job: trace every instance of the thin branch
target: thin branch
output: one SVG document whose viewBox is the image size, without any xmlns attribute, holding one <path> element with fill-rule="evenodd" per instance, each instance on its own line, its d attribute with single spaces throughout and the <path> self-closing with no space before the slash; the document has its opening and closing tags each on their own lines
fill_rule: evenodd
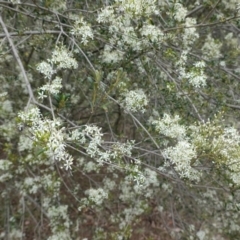
<svg viewBox="0 0 240 240">
<path fill-rule="evenodd" d="M 153 138 L 146 128 L 142 125 L 140 121 L 132 114 L 129 112 L 127 112 L 137 123 L 147 134 L 150 138 L 157 148 L 158 149 L 160 149 L 159 145 L 157 143 Z M 116 103 L 119 104 L 115 99 L 110 96 L 107 97 Z"/>
<path fill-rule="evenodd" d="M 52 20 L 50 20 L 46 18 L 40 18 L 39 16 L 30 14 L 30 13 L 25 12 L 21 11 L 18 9 L 13 8 L 3 5 L 0 5 L 0 7 L 6 8 L 12 11 L 23 14 L 23 15 L 33 18 L 34 20 L 38 19 L 44 21 L 44 22 L 48 22 L 58 24 L 58 21 Z M 71 26 L 67 24 L 62 23 L 62 27 L 63 26 L 71 28 Z M 55 14 L 58 14 L 60 16 L 68 19 L 67 17 L 58 13 Z M 53 14 L 56 12 L 50 11 Z M 1 4 L 1 0 L 0 3 Z"/>
<path fill-rule="evenodd" d="M 91 67 L 94 72 L 96 72 L 96 69 L 95 68 L 89 59 L 84 52 L 79 46 L 76 42 L 74 38 L 70 37 L 65 31 L 63 34 L 70 39 L 73 43 L 78 49 L 87 61 Z"/>
<path fill-rule="evenodd" d="M 13 37 L 14 36 L 18 36 L 31 35 L 35 35 L 50 34 L 59 34 L 62 32 L 58 30 L 43 30 L 39 31 L 33 30 L 35 31 L 31 31 L 17 32 L 9 32 L 9 36 Z M 5 38 L 6 36 L 6 34 L 4 33 L 0 33 L 0 38 Z"/>
<path fill-rule="evenodd" d="M 25 70 L 21 60 L 19 56 L 18 52 L 14 44 L 3 20 L 0 14 L 0 24 L 1 24 L 7 38 L 14 55 L 18 64 L 20 68 L 24 79 L 28 90 L 29 96 L 30 99 L 34 101 L 32 102 L 36 102 L 36 101 L 34 97 L 32 89 L 28 78 Z"/>
<path fill-rule="evenodd" d="M 240 106 L 239 105 L 227 104 L 225 105 L 227 106 L 234 109 L 240 109 Z"/>
<path fill-rule="evenodd" d="M 205 7 L 202 5 L 200 5 L 198 6 L 192 10 L 187 13 L 186 17 L 190 17 L 194 14 L 200 10 L 201 10 Z"/>
<path fill-rule="evenodd" d="M 28 39 L 32 36 L 30 35 L 29 35 L 15 45 L 16 48 L 26 41 Z M 9 53 L 10 51 L 11 53 L 11 49 L 7 51 L 1 54 L 1 55 L 5 55 Z"/>
<path fill-rule="evenodd" d="M 173 82 L 176 86 L 179 91 L 185 96 L 191 105 L 194 111 L 197 116 L 197 117 L 201 122 L 205 122 L 204 121 L 200 114 L 199 113 L 199 112 L 194 104 L 187 94 L 183 92 L 179 85 L 175 80 L 163 66 L 157 61 L 156 62 L 157 64 L 166 74 Z"/>
<path fill-rule="evenodd" d="M 240 18 L 240 16 L 232 16 L 234 17 L 227 18 L 221 21 L 219 21 L 211 23 L 204 24 L 200 24 L 189 26 L 184 26 L 169 28 L 164 30 L 164 32 L 174 31 L 179 29 L 194 28 L 210 27 L 213 26 L 220 24 L 236 19 Z"/>
<path fill-rule="evenodd" d="M 52 99 L 49 93 L 48 96 L 51 112 L 52 116 L 52 117 L 55 121 L 55 115 L 53 106 L 52 101 Z"/>
<path fill-rule="evenodd" d="M 44 210 L 42 206 L 39 205 L 31 196 L 27 194 L 25 197 L 31 202 L 35 205 L 35 207 L 39 209 L 48 220 L 49 218 L 48 213 Z"/>
<path fill-rule="evenodd" d="M 17 3 L 13 5 L 23 6 L 25 6 L 41 9 L 43 11 L 48 12 L 52 14 L 56 14 L 56 12 L 48 8 L 46 8 L 37 4 L 25 3 Z M 9 5 L 9 2 L 1 1 L 0 0 L 0 4 L 4 4 L 2 6 L 10 9 L 11 10 L 17 11 L 20 12 L 18 9 L 13 8 L 11 2 Z M 67 18 L 68 20 L 68 16 L 65 15 L 57 12 L 58 15 L 64 18 Z"/>
<path fill-rule="evenodd" d="M 211 15 L 216 8 L 217 6 L 221 1 L 222 0 L 218 0 L 218 1 L 213 7 L 207 15 L 203 20 L 201 24 L 203 24 Z"/>
</svg>

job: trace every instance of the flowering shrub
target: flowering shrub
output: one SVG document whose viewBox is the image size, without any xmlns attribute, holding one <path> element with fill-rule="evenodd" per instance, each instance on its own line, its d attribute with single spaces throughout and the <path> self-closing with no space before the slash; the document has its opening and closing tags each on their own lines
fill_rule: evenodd
<svg viewBox="0 0 240 240">
<path fill-rule="evenodd" d="M 239 39 L 240 18 L 238 1 L 158 1 L 154 0 L 70 1 L 7 1 L 1 1 L 0 81 L 2 88 L 0 94 L 0 166 L 1 210 L 0 239 L 160 239 L 238 239 L 240 226 L 239 203 L 240 170 L 239 97 Z"/>
</svg>

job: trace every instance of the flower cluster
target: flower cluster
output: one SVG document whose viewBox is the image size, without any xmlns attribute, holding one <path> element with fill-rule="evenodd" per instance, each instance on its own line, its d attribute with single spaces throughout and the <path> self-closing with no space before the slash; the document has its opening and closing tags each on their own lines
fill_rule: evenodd
<svg viewBox="0 0 240 240">
<path fill-rule="evenodd" d="M 77 37 L 80 36 L 81 38 L 81 44 L 82 42 L 85 46 L 89 41 L 89 39 L 93 39 L 93 32 L 90 26 L 83 18 L 80 18 L 76 20 L 73 26 L 73 29 L 71 30 L 71 34 Z"/>
<path fill-rule="evenodd" d="M 10 3 L 16 4 L 20 4 L 21 2 L 21 0 L 9 0 L 12 2 Z"/>
<path fill-rule="evenodd" d="M 130 157 L 131 156 L 134 142 L 133 140 L 131 141 L 126 142 L 128 143 L 121 143 L 117 142 L 112 145 L 111 154 L 112 158 L 114 159 L 118 157 L 126 156 Z"/>
<path fill-rule="evenodd" d="M 127 111 L 133 112 L 137 112 L 139 111 L 143 113 L 146 111 L 145 107 L 146 107 L 148 103 L 148 99 L 146 95 L 142 89 L 138 89 L 136 90 L 132 90 L 127 92 L 123 94 L 124 98 L 123 103 L 124 109 Z"/>
<path fill-rule="evenodd" d="M 174 168 L 179 174 L 181 178 L 186 178 L 191 180 L 198 181 L 200 180 L 200 174 L 198 171 L 191 167 L 191 164 L 193 160 L 197 157 L 197 153 L 193 146 L 188 142 L 185 140 L 183 140 L 178 142 L 176 146 L 165 149 L 163 155 L 164 153 L 165 158 L 170 161 Z"/>
<path fill-rule="evenodd" d="M 66 145 L 64 141 L 64 134 L 63 132 L 64 128 L 60 128 L 61 124 L 60 121 L 56 120 L 43 119 L 38 108 L 32 108 L 24 112 L 21 112 L 18 114 L 20 125 L 25 124 L 29 127 L 29 130 L 32 135 L 31 138 L 33 142 L 38 143 L 38 145 L 42 146 L 42 149 L 51 159 L 60 161 L 63 160 L 66 170 L 70 169 L 73 161 L 73 157 L 66 152 Z"/>
<path fill-rule="evenodd" d="M 125 143 L 116 142 L 114 143 L 106 149 L 102 146 L 104 142 L 102 138 L 103 134 L 102 135 L 101 129 L 94 125 L 85 125 L 80 129 L 76 129 L 72 131 L 69 135 L 68 140 L 70 141 L 77 142 L 84 146 L 88 155 L 89 156 L 94 159 L 98 162 L 98 165 L 102 165 L 104 163 L 108 163 L 112 161 L 113 160 L 120 159 L 125 156 L 130 157 L 131 156 L 134 143 L 134 141 L 128 141 Z M 95 168 L 94 163 L 90 162 L 91 163 L 87 163 L 87 169 L 91 169 L 90 170 Z"/>
<path fill-rule="evenodd" d="M 71 132 L 69 137 L 68 140 L 80 142 L 78 143 L 83 144 L 87 154 L 89 156 L 97 161 L 99 165 L 111 161 L 112 155 L 110 151 L 106 150 L 105 150 L 101 147 L 103 142 L 102 138 L 103 134 L 101 133 L 101 129 L 94 125 L 87 125 L 82 128 L 84 129 L 78 129 Z M 90 168 L 94 168 L 94 166 L 90 166 Z"/>
<path fill-rule="evenodd" d="M 196 88 L 202 87 L 206 86 L 206 81 L 207 77 L 204 72 L 205 63 L 202 61 L 195 63 L 193 68 L 186 74 L 185 78 L 189 80 L 190 84 L 194 86 Z"/>
<path fill-rule="evenodd" d="M 46 77 L 44 78 L 51 79 L 52 75 L 56 73 L 56 70 L 54 70 L 52 64 L 51 64 L 48 62 L 42 61 L 44 62 L 42 62 L 38 64 L 36 69 Z"/>
<path fill-rule="evenodd" d="M 182 4 L 177 2 L 176 4 L 175 2 L 174 8 L 175 10 L 174 15 L 174 19 L 178 21 L 178 22 L 182 22 L 185 18 L 187 14 L 187 9 L 182 6 Z"/>
<path fill-rule="evenodd" d="M 64 239 L 68 240 L 70 235 L 69 231 L 70 223 L 71 222 L 68 215 L 68 206 L 66 205 L 60 205 L 56 206 L 52 206 L 47 208 L 47 213 L 50 219 L 50 224 L 52 232 L 52 236 L 51 236 L 48 238 L 49 240 Z"/>
<path fill-rule="evenodd" d="M 196 181 L 200 180 L 201 173 L 192 167 L 193 161 L 196 165 L 198 164 L 197 159 L 197 152 L 195 148 L 194 142 L 192 143 L 187 135 L 187 127 L 179 124 L 180 118 L 177 114 L 173 117 L 165 113 L 163 117 L 158 119 L 159 120 L 154 120 L 152 116 L 149 120 L 150 124 L 154 125 L 157 132 L 168 137 L 178 140 L 175 146 L 170 146 L 164 149 L 163 154 L 165 161 L 165 167 L 173 166 L 175 170 L 181 178 L 188 179 Z M 167 145 L 168 141 L 164 144 Z"/>
<path fill-rule="evenodd" d="M 140 167 L 140 163 L 139 159 L 137 162 L 135 159 L 135 162 L 133 166 L 127 166 L 126 168 L 129 172 L 130 176 L 129 174 L 131 180 L 136 183 L 136 188 L 138 189 L 142 189 L 144 182 L 145 184 L 146 175 L 145 177 Z"/>
<path fill-rule="evenodd" d="M 102 204 L 104 200 L 108 198 L 108 194 L 105 190 L 101 188 L 95 189 L 92 188 L 88 190 L 85 193 L 88 195 L 88 199 L 92 202 L 97 205 L 101 205 Z"/>
<path fill-rule="evenodd" d="M 7 181 L 7 180 L 12 178 L 13 176 L 10 171 L 11 171 L 12 163 L 12 162 L 6 159 L 0 159 L 0 171 L 1 173 L 0 178 L 0 182 L 3 183 Z"/>
<path fill-rule="evenodd" d="M 192 67 L 188 70 L 187 71 L 186 66 L 188 58 L 187 53 L 188 55 L 188 51 L 183 51 L 179 59 L 176 63 L 176 65 L 178 68 L 178 72 L 181 79 L 187 79 L 190 84 L 194 87 L 196 88 L 205 87 L 206 85 L 207 76 L 206 75 L 204 72 L 205 68 L 205 62 L 203 61 L 199 61 L 194 63 Z"/>
<path fill-rule="evenodd" d="M 61 88 L 62 88 L 62 84 L 61 83 L 62 79 L 60 77 L 56 77 L 51 83 L 46 84 L 41 87 L 40 88 L 38 94 L 39 92 L 39 98 L 42 99 L 46 97 L 47 96 L 43 94 L 46 92 L 48 92 L 50 94 L 57 94 L 59 93 Z"/>
<path fill-rule="evenodd" d="M 116 3 L 120 3 L 121 4 L 120 7 L 129 14 L 133 16 L 137 16 L 141 17 L 145 15 L 146 16 L 148 16 L 152 14 L 158 14 L 157 6 L 156 2 L 158 1 L 154 0 L 115 0 Z"/>
<path fill-rule="evenodd" d="M 121 51 L 112 49 L 111 46 L 107 45 L 105 45 L 104 50 L 102 57 L 102 61 L 106 63 L 116 63 L 122 60 L 124 55 L 125 54 Z"/>
<path fill-rule="evenodd" d="M 164 113 L 163 117 L 157 120 L 155 120 L 152 118 L 149 119 L 150 124 L 154 125 L 157 132 L 171 138 L 175 138 L 179 139 L 179 140 L 184 138 L 186 134 L 186 127 L 179 124 L 180 118 L 177 114 L 173 117 L 172 117 L 168 114 Z"/>
<path fill-rule="evenodd" d="M 161 42 L 164 36 L 164 33 L 157 27 L 153 25 L 148 24 L 144 24 L 142 28 L 141 29 L 141 34 L 143 37 L 147 37 L 150 41 L 158 43 Z"/>
<path fill-rule="evenodd" d="M 76 69 L 78 66 L 77 61 L 73 58 L 73 54 L 67 50 L 64 46 L 60 46 L 62 47 L 56 47 L 53 52 L 52 54 L 52 58 L 49 60 L 47 60 L 51 63 L 56 65 L 57 67 L 57 69 Z"/>
<path fill-rule="evenodd" d="M 185 20 L 185 24 L 186 28 L 184 29 L 183 38 L 183 43 L 186 48 L 190 50 L 189 48 L 199 37 L 199 35 L 194 25 L 196 25 L 196 19 L 187 17 Z"/>
<path fill-rule="evenodd" d="M 0 99 L 6 96 L 7 94 L 7 92 L 2 92 L 4 93 L 0 93 Z"/>
<path fill-rule="evenodd" d="M 202 48 L 202 51 L 206 58 L 209 59 L 219 59 L 222 55 L 220 49 L 221 51 L 222 44 L 213 39 L 211 35 L 209 34 L 206 39 Z"/>
<path fill-rule="evenodd" d="M 236 129 L 232 127 L 226 127 L 224 128 L 219 125 L 218 124 L 219 119 L 215 119 L 211 122 L 209 121 L 205 123 L 201 124 L 197 126 L 189 126 L 191 143 L 195 146 L 196 151 L 200 154 L 209 155 L 209 159 L 211 163 L 217 166 L 223 166 L 227 169 L 226 172 L 227 175 L 235 184 L 240 185 L 240 179 L 239 175 L 240 167 L 239 161 L 240 157 L 240 135 Z"/>
<path fill-rule="evenodd" d="M 56 0 L 54 1 L 50 1 L 45 3 L 47 7 L 48 7 L 54 11 L 65 10 L 66 10 L 67 6 L 66 1 L 62 0 Z"/>
<path fill-rule="evenodd" d="M 223 1 L 223 3 L 225 7 L 225 8 L 235 10 L 235 9 L 239 9 L 239 1 L 237 0 L 232 0 L 226 1 L 227 0 Z"/>
<path fill-rule="evenodd" d="M 39 88 L 38 95 L 39 93 L 39 99 L 43 99 L 47 97 L 46 93 L 55 95 L 59 93 L 61 88 L 62 88 L 62 79 L 59 77 L 55 77 L 55 79 L 51 80 L 53 75 L 59 70 L 62 69 L 69 69 L 73 68 L 76 69 L 78 65 L 76 60 L 72 57 L 72 53 L 68 52 L 66 48 L 64 46 L 60 47 L 56 47 L 52 54 L 52 57 L 46 61 L 44 61 L 37 65 L 37 71 L 38 71 L 44 75 L 49 81 L 48 83 Z"/>
<path fill-rule="evenodd" d="M 1 103 L 1 109 L 5 112 L 9 112 L 10 114 L 13 110 L 12 106 L 12 102 L 10 100 L 6 100 Z"/>
<path fill-rule="evenodd" d="M 239 52 L 240 50 L 240 45 L 237 37 L 234 37 L 234 35 L 231 31 L 231 33 L 229 33 L 226 35 L 224 39 L 226 40 L 226 44 L 229 46 L 234 48 L 235 49 Z M 240 4 L 239 5 L 240 7 Z"/>
<path fill-rule="evenodd" d="M 4 187 L 0 196 L 5 197 L 6 207 L 10 209 L 8 219 L 16 218 L 0 232 L 0 238 L 24 238 L 24 232 L 31 232 L 34 239 L 76 239 L 88 236 L 92 239 L 132 239 L 131 231 L 143 226 L 146 215 L 150 216 L 151 226 L 155 224 L 155 219 L 165 219 L 173 239 L 214 239 L 214 227 L 231 232 L 232 236 L 239 235 L 240 215 L 232 205 L 218 199 L 234 194 L 234 200 L 239 201 L 235 190 L 240 184 L 240 136 L 235 128 L 226 128 L 222 122 L 193 123 L 195 114 L 201 119 L 206 119 L 225 104 L 222 99 L 231 107 L 238 103 L 238 82 L 234 80 L 239 73 L 238 49 L 236 19 L 232 19 L 230 28 L 221 30 L 222 25 L 213 23 L 221 17 L 227 19 L 238 14 L 237 10 L 229 11 L 220 8 L 227 5 L 227 0 L 223 0 L 210 15 L 204 17 L 203 11 L 210 6 L 208 0 L 196 0 L 187 5 L 184 1 L 132 0 L 84 1 L 45 0 L 41 9 L 33 6 L 32 16 L 37 18 L 39 13 L 45 14 L 48 24 L 44 24 L 46 34 L 40 34 L 36 37 L 27 39 L 31 44 L 21 44 L 18 61 L 25 60 L 23 66 L 17 67 L 11 61 L 9 46 L 3 40 L 0 49 L 1 74 L 0 81 L 3 91 L 9 92 L 8 101 L 0 93 L 0 138 L 3 151 L 0 155 L 8 160 L 0 159 L 0 181 Z M 17 119 L 21 132 L 16 129 L 14 122 L 16 112 L 26 106 L 26 93 L 36 93 L 34 75 L 30 76 L 30 62 L 38 61 L 37 69 L 44 79 L 38 90 L 41 103 L 30 97 L 25 112 L 20 112 Z M 32 24 L 27 17 L 13 23 L 7 18 L 12 9 L 8 8 L 4 20 L 10 29 L 25 29 Z M 51 35 L 53 26 L 61 30 L 57 40 L 67 43 L 68 47 L 61 46 L 55 47 Z M 38 51 L 32 55 L 29 46 L 34 49 L 45 43 L 46 39 L 50 40 L 45 47 L 45 52 L 38 55 Z M 81 214 L 74 214 L 74 206 L 79 203 L 86 207 Z M 155 111 L 147 126 L 145 110 L 149 113 L 154 107 Z M 69 153 L 74 154 L 74 170 L 69 174 L 59 169 L 59 165 L 68 170 L 73 167 L 73 157 Z M 223 71 L 217 72 L 215 60 L 223 56 L 220 66 Z M 54 49 L 49 59 L 41 60 L 49 49 Z M 20 205 L 8 200 L 22 195 Z M 200 195 L 204 191 L 202 205 L 195 207 Z M 79 54 L 80 70 L 72 53 Z M 22 87 L 16 94 L 9 84 Z M 215 179 L 220 180 L 220 185 L 227 191 L 219 191 Z M 42 22 L 36 20 L 36 30 L 42 29 Z M 21 5 L 22 14 L 27 13 L 26 4 Z M 205 104 L 205 96 L 213 100 L 210 105 Z M 31 108 L 31 100 L 42 109 Z M 209 63 L 213 72 L 208 69 L 202 59 Z M 209 23 L 214 37 L 207 33 Z M 72 102 L 63 109 L 70 95 Z M 87 225 L 92 227 L 85 233 L 82 229 Z M 154 231 L 147 231 L 154 235 L 144 237 L 155 239 Z M 42 223 L 48 227 L 47 231 L 42 231 Z M 224 110 L 236 120 L 229 109 Z M 21 228 L 22 234 L 16 230 L 14 236 L 14 228 Z M 27 216 L 23 222 L 18 215 Z M 28 68 L 27 79 L 23 68 Z M 69 218 L 67 205 L 71 206 Z M 201 179 L 201 186 L 194 184 Z M 42 222 L 35 221 L 41 215 Z M 217 189 L 215 194 L 208 190 Z M 221 214 L 225 220 L 220 223 Z M 193 93 L 201 91 L 201 96 Z M 229 5 L 237 1 L 230 0 Z M 62 31 L 71 31 L 69 35 Z M 80 7 L 81 11 L 73 11 Z M 59 13 L 59 9 L 67 10 Z M 67 93 L 59 93 L 65 89 Z M 181 225 L 177 219 L 182 219 Z M 13 151 L 15 145 L 18 149 Z"/>
<path fill-rule="evenodd" d="M 65 69 L 76 69 L 78 66 L 77 61 L 72 57 L 72 53 L 68 51 L 67 50 L 64 46 L 60 46 L 62 47 L 56 47 L 52 53 L 52 57 L 46 61 L 44 61 L 37 65 L 37 70 L 45 76 L 45 78 L 51 79 L 52 75 L 56 73 L 58 71 L 56 70 Z"/>
<path fill-rule="evenodd" d="M 112 6 L 108 6 L 102 9 L 101 10 L 98 14 L 97 21 L 99 23 L 103 23 L 112 22 L 114 19 L 114 10 Z"/>
<path fill-rule="evenodd" d="M 27 177 L 26 179 L 25 177 L 24 184 L 24 188 L 26 188 L 29 193 L 33 194 L 37 193 L 38 189 L 39 191 L 40 185 L 40 178 L 38 177 Z"/>
<path fill-rule="evenodd" d="M 98 14 L 97 22 L 102 23 L 109 24 L 108 30 L 111 35 L 109 42 L 111 43 L 110 46 L 106 45 L 102 57 L 103 61 L 110 63 L 111 62 L 118 62 L 123 59 L 123 54 L 129 47 L 135 51 L 140 51 L 149 46 L 153 43 L 158 43 L 162 42 L 163 38 L 163 34 L 159 27 L 154 25 L 150 23 L 149 18 L 150 15 L 154 15 L 159 13 L 157 7 L 156 0 L 147 1 L 145 0 L 117 0 L 115 7 L 109 6 L 101 10 Z M 138 27 L 134 26 L 132 19 L 137 23 Z M 145 20 L 140 19 L 144 16 Z"/>
</svg>

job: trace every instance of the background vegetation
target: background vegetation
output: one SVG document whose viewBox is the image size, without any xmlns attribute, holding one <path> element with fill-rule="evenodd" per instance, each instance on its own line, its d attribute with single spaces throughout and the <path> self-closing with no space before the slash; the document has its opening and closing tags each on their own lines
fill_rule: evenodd
<svg viewBox="0 0 240 240">
<path fill-rule="evenodd" d="M 237 239 L 240 233 L 239 193 L 240 177 L 239 91 L 240 71 L 240 6 L 238 0 L 191 0 L 183 1 L 161 0 L 67 0 L 6 0 L 0 2 L 0 150 L 0 239 L 57 239 L 201 239 Z"/>
</svg>

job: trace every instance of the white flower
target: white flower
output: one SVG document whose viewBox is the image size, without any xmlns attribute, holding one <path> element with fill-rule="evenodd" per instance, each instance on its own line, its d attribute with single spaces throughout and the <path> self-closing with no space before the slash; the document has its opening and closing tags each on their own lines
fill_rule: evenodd
<svg viewBox="0 0 240 240">
<path fill-rule="evenodd" d="M 218 42 L 212 38 L 213 37 L 209 34 L 206 39 L 202 48 L 202 51 L 205 56 L 209 59 L 219 59 L 222 55 L 220 51 L 222 46 L 222 43 Z"/>
<path fill-rule="evenodd" d="M 185 76 L 189 79 L 189 81 L 194 87 L 198 88 L 206 86 L 206 79 L 207 79 L 206 75 L 203 74 L 199 75 L 193 73 L 189 73 Z"/>
<path fill-rule="evenodd" d="M 182 22 L 185 18 L 187 14 L 187 9 L 186 9 L 181 5 L 183 4 L 177 3 L 176 3 L 174 7 L 175 10 L 174 19 L 180 22 Z"/>
<path fill-rule="evenodd" d="M 155 0 L 115 0 L 121 4 L 120 7 L 121 8 L 125 11 L 132 16 L 137 16 L 141 17 L 145 15 L 145 16 L 149 16 L 152 14 L 157 14 L 159 13 L 157 9 L 157 1 Z"/>
<path fill-rule="evenodd" d="M 102 140 L 101 137 L 102 139 L 103 134 L 101 132 L 101 128 L 96 127 L 98 126 L 92 125 L 86 125 L 86 126 L 83 132 L 89 137 L 90 137 L 92 141 L 94 141 L 95 144 L 100 145 Z"/>
<path fill-rule="evenodd" d="M 38 91 L 38 97 L 39 99 L 43 99 L 47 97 L 47 95 L 44 95 L 46 94 L 42 91 Z"/>
<path fill-rule="evenodd" d="M 153 25 L 148 24 L 148 25 L 147 24 L 143 25 L 143 26 L 141 30 L 141 35 L 146 37 L 153 42 L 158 42 L 162 40 L 164 35 L 162 31 L 157 27 Z"/>
<path fill-rule="evenodd" d="M 44 61 L 42 62 L 41 63 L 37 65 L 37 71 L 38 71 L 44 75 L 45 77 L 46 78 L 51 79 L 52 75 L 56 73 L 56 70 L 53 69 L 52 64 L 48 63 Z"/>
<path fill-rule="evenodd" d="M 69 137 L 68 138 L 69 141 L 78 141 L 81 143 L 79 144 L 84 144 L 86 143 L 86 139 L 85 132 L 83 131 L 78 130 L 80 129 L 76 129 L 71 132 Z"/>
<path fill-rule="evenodd" d="M 181 57 L 177 64 L 179 66 L 178 71 L 181 78 L 189 80 L 190 84 L 196 88 L 205 87 L 206 85 L 207 76 L 206 76 L 204 72 L 205 62 L 203 61 L 201 61 L 194 63 L 193 67 L 187 72 L 186 67 L 185 69 L 186 62 L 184 62 L 187 60 Z"/>
<path fill-rule="evenodd" d="M 116 142 L 112 147 L 112 151 L 111 156 L 114 158 L 121 156 L 125 156 L 123 155 L 130 157 L 132 153 L 132 152 L 134 141 L 129 141 L 126 143 L 122 143 Z"/>
<path fill-rule="evenodd" d="M 80 36 L 82 40 L 81 41 L 85 46 L 88 43 L 89 39 L 93 39 L 93 32 L 90 26 L 90 25 L 86 24 L 88 23 L 84 21 L 83 18 L 79 18 L 81 19 L 76 20 L 74 24 L 73 28 L 70 33 L 76 36 Z"/>
<path fill-rule="evenodd" d="M 66 2 L 65 0 L 55 0 L 50 2 L 48 3 L 50 3 L 49 8 L 50 8 L 54 11 L 58 11 L 57 12 L 60 10 L 65 10 L 67 9 Z"/>
<path fill-rule="evenodd" d="M 148 102 L 147 96 L 146 95 L 142 89 L 138 89 L 136 90 L 132 90 L 123 94 L 125 98 L 123 101 L 124 107 L 127 111 L 133 112 L 137 112 L 139 111 L 143 113 L 145 112 L 145 107 L 147 106 Z"/>
<path fill-rule="evenodd" d="M 72 57 L 72 53 L 68 52 L 66 48 L 63 46 L 61 47 L 56 47 L 52 54 L 52 58 L 47 60 L 49 62 L 46 62 L 44 61 L 37 65 L 37 70 L 45 76 L 45 78 L 51 79 L 53 74 L 54 74 L 60 69 L 69 69 L 74 68 L 75 70 L 78 66 L 77 61 Z M 44 96 L 40 94 L 40 98 L 44 98 Z M 56 65 L 56 69 L 54 69 L 54 65 Z"/>
<path fill-rule="evenodd" d="M 180 177 L 185 178 L 189 178 L 187 179 L 199 181 L 200 177 L 200 173 L 193 168 L 191 166 L 191 161 L 197 157 L 197 155 L 196 151 L 192 145 L 188 142 L 185 140 L 181 140 L 183 141 L 178 142 L 176 146 L 174 147 L 170 147 L 164 150 L 164 154 L 166 159 L 169 159 L 176 171 L 179 173 Z"/>
<path fill-rule="evenodd" d="M 104 189 L 100 188 L 96 189 L 90 189 L 85 192 L 88 196 L 89 194 L 89 199 L 97 205 L 101 205 L 103 203 L 104 199 L 108 198 L 108 194 Z"/>
<path fill-rule="evenodd" d="M 111 156 L 110 152 L 106 151 L 107 152 L 100 152 L 99 150 L 98 155 L 99 155 L 97 160 L 98 160 L 99 163 L 108 162 L 110 161 L 111 157 Z"/>
<path fill-rule="evenodd" d="M 156 130 L 161 134 L 162 134 L 168 137 L 175 138 L 179 139 L 180 140 L 184 138 L 186 134 L 186 130 L 184 126 L 181 126 L 178 122 L 180 121 L 180 117 L 177 115 L 176 115 L 173 117 L 165 113 L 162 119 L 154 120 L 149 120 L 151 124 L 155 125 Z"/>
<path fill-rule="evenodd" d="M 118 50 L 112 50 L 110 46 L 109 45 L 105 45 L 102 57 L 103 62 L 110 63 L 116 63 L 122 60 L 123 59 L 124 53 Z"/>
<path fill-rule="evenodd" d="M 59 93 L 61 88 L 62 88 L 62 84 L 61 83 L 62 79 L 60 77 L 56 77 L 52 82 L 53 83 L 45 84 L 44 86 L 40 87 L 39 96 L 39 98 L 43 98 L 42 99 L 46 97 L 46 95 L 44 95 L 44 92 L 49 92 L 51 94 L 57 94 Z"/>
<path fill-rule="evenodd" d="M 197 235 L 198 239 L 200 240 L 204 240 L 205 238 L 206 232 L 202 230 L 199 230 L 196 235 Z"/>
<path fill-rule="evenodd" d="M 33 140 L 29 137 L 27 137 L 23 135 L 21 135 L 19 141 L 18 145 L 18 149 L 20 152 L 23 151 L 32 149 L 33 145 Z"/>
<path fill-rule="evenodd" d="M 0 98 L 4 98 L 3 97 L 7 96 L 8 93 L 6 92 L 2 92 L 4 93 L 0 93 Z"/>
<path fill-rule="evenodd" d="M 240 6 L 239 1 L 240 0 L 229 0 L 227 1 L 223 1 L 224 7 L 227 9 L 235 10 L 239 11 Z"/>
<path fill-rule="evenodd" d="M 18 115 L 19 119 L 24 123 L 28 124 L 29 128 L 29 132 L 32 134 L 31 139 L 36 143 L 44 144 L 44 152 L 48 155 L 50 159 L 61 161 L 65 161 L 64 167 L 65 165 L 66 170 L 70 169 L 73 161 L 72 157 L 67 153 L 65 141 L 64 128 L 59 129 L 61 122 L 56 119 L 55 120 L 43 119 L 38 108 L 32 108 L 25 112 L 20 112 Z M 24 149 L 29 146 L 23 146 L 19 145 Z"/>
<path fill-rule="evenodd" d="M 190 44 L 191 46 L 195 41 L 195 40 L 199 38 L 199 34 L 197 32 L 195 27 L 193 26 L 196 25 L 196 19 L 192 18 L 189 18 L 189 17 L 185 19 L 185 24 L 186 28 L 184 30 L 183 37 L 182 35 L 183 39 L 183 43 L 187 48 Z"/>
<path fill-rule="evenodd" d="M 73 160 L 72 156 L 68 155 L 70 156 L 65 160 L 64 166 L 66 170 L 70 170 L 69 169 L 71 170 L 72 169 L 71 165 L 73 164 Z"/>
<path fill-rule="evenodd" d="M 105 188 L 109 190 L 113 190 L 116 186 L 116 182 L 112 180 L 111 179 L 106 177 L 103 181 L 104 183 Z"/>
<path fill-rule="evenodd" d="M 16 4 L 20 4 L 22 2 L 19 0 L 9 0 L 12 2 L 10 3 Z"/>
<path fill-rule="evenodd" d="M 2 102 L 1 105 L 2 110 L 8 112 L 12 112 L 13 110 L 12 106 L 12 102 L 10 100 L 6 100 Z"/>
<path fill-rule="evenodd" d="M 204 68 L 206 64 L 205 63 L 204 61 L 198 61 L 200 62 L 196 62 L 194 65 L 195 67 L 200 68 Z"/>
<path fill-rule="evenodd" d="M 67 50 L 64 46 L 60 47 L 56 47 L 52 54 L 52 58 L 49 60 L 48 61 L 53 64 L 55 64 L 57 65 L 57 69 L 72 69 L 70 68 L 76 69 L 78 66 L 77 61 L 72 57 L 72 53 Z"/>
<path fill-rule="evenodd" d="M 84 164 L 83 170 L 87 172 L 96 171 L 97 173 L 97 169 L 98 167 L 96 163 L 91 161 L 89 161 L 85 163 Z"/>
<path fill-rule="evenodd" d="M 157 174 L 156 171 L 154 171 L 150 169 L 146 168 L 144 174 L 146 176 L 145 179 L 145 183 L 144 181 L 145 188 L 150 186 L 150 185 L 158 187 L 160 183 L 159 182 L 157 178 Z"/>
<path fill-rule="evenodd" d="M 107 7 L 101 10 L 102 11 L 98 13 L 97 22 L 99 23 L 103 23 L 112 22 L 114 19 L 114 11 L 112 6 L 107 6 Z"/>
<path fill-rule="evenodd" d="M 18 113 L 18 117 L 19 117 L 21 121 L 26 122 L 35 122 L 35 123 L 39 121 L 41 117 L 41 114 L 39 108 L 35 107 L 28 109 L 29 110 L 24 112 L 20 112 Z"/>
<path fill-rule="evenodd" d="M 204 73 L 204 71 L 205 63 L 202 61 L 198 62 L 196 62 L 193 69 L 185 75 L 185 79 L 186 77 L 192 85 L 197 88 L 206 86 L 206 81 L 207 77 Z"/>
<path fill-rule="evenodd" d="M 30 178 L 32 177 L 26 177 L 24 180 L 24 187 L 28 189 L 29 192 L 34 194 L 37 193 L 38 189 L 39 187 L 40 189 L 40 184 L 39 182 L 40 178 L 38 177 Z"/>
</svg>

